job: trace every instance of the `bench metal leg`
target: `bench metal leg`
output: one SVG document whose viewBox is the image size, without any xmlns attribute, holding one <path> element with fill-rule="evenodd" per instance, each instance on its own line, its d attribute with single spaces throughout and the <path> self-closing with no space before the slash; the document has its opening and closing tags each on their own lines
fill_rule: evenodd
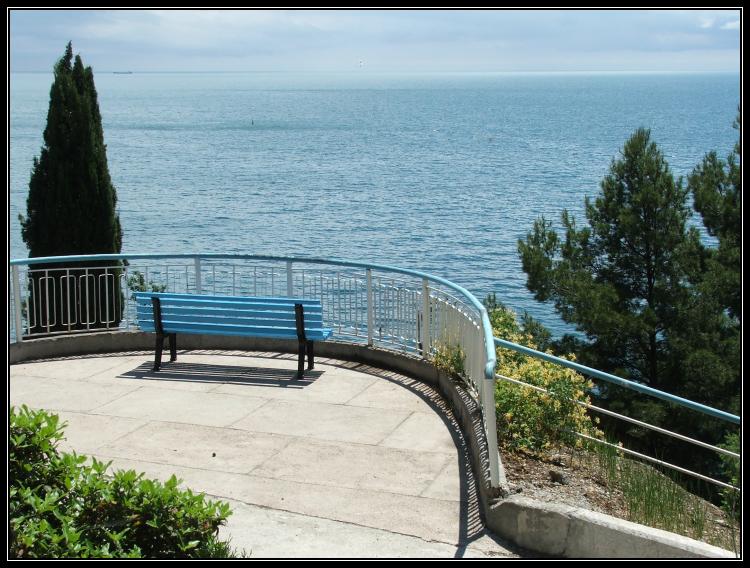
<svg viewBox="0 0 750 568">
<path fill-rule="evenodd" d="M 161 334 L 157 334 L 156 338 L 155 353 L 155 357 L 153 371 L 156 372 L 160 370 L 160 369 L 164 339 L 164 336 Z"/>
<path fill-rule="evenodd" d="M 300 340 L 299 345 L 298 368 L 297 379 L 301 379 L 304 375 L 305 346 L 305 342 Z"/>
<path fill-rule="evenodd" d="M 307 347 L 308 365 L 307 369 L 310 370 L 314 368 L 314 360 L 313 341 L 307 341 Z"/>
<path fill-rule="evenodd" d="M 172 362 L 176 361 L 177 356 L 176 349 L 177 351 L 176 342 L 176 333 L 171 333 L 173 334 L 169 334 L 170 344 L 170 361 Z"/>
</svg>

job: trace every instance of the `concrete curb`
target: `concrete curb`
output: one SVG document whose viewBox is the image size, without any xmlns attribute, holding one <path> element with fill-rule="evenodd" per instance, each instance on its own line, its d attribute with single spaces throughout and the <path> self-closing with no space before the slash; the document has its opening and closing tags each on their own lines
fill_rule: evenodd
<svg viewBox="0 0 750 568">
<path fill-rule="evenodd" d="M 404 374 L 436 387 L 449 403 L 460 425 L 470 450 L 472 465 L 476 479 L 483 519 L 489 529 L 499 536 L 528 550 L 551 556 L 571 558 L 737 558 L 732 552 L 672 533 L 621 520 L 614 517 L 561 504 L 541 502 L 517 495 L 509 496 L 501 463 L 501 488 L 490 487 L 488 453 L 479 406 L 463 385 L 429 363 L 413 357 L 362 345 L 329 341 L 316 343 L 316 356 L 356 362 Z M 35 339 L 9 345 L 9 363 L 13 364 L 31 360 L 57 357 L 154 349 L 154 335 L 149 333 L 113 331 Z M 178 340 L 178 350 L 237 350 L 297 353 L 297 341 L 289 340 L 191 335 L 183 335 Z"/>
<path fill-rule="evenodd" d="M 497 534 L 525 548 L 553 556 L 572 558 L 737 558 L 732 552 L 676 534 L 615 518 L 611 516 L 565 505 L 552 503 L 544 503 L 516 495 L 494 505 L 488 513 L 488 526 Z"/>
</svg>

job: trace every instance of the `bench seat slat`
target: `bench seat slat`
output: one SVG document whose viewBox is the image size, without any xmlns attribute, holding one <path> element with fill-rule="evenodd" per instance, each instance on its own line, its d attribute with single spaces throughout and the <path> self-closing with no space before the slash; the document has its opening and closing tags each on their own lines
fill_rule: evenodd
<svg viewBox="0 0 750 568">
<path fill-rule="evenodd" d="M 203 300 L 173 299 L 169 298 L 163 301 L 160 297 L 162 308 L 173 307 L 178 307 L 198 309 L 204 308 L 211 309 L 242 310 L 257 310 L 266 311 L 289 312 L 294 313 L 294 304 L 265 303 L 265 304 L 258 303 L 224 302 L 217 300 Z M 306 313 L 321 313 L 323 309 L 319 304 L 303 305 Z M 145 307 L 151 305 L 151 299 L 143 299 L 139 298 L 135 305 Z"/>
<path fill-rule="evenodd" d="M 277 317 L 287 317 L 294 314 L 294 309 L 286 309 L 277 307 L 273 307 L 266 309 L 257 306 L 251 307 L 247 306 L 242 309 L 208 305 L 194 306 L 162 304 L 161 308 L 163 313 L 199 313 L 223 315 L 234 315 L 266 317 L 272 318 Z M 153 310 L 153 306 L 146 304 L 139 304 L 136 306 L 138 313 L 151 313 Z M 305 309 L 305 316 L 309 315 L 312 317 L 322 317 L 322 311 L 319 309 Z"/>
<path fill-rule="evenodd" d="M 295 316 L 293 312 L 234 311 L 228 310 L 195 310 L 169 307 L 162 309 L 162 319 L 197 319 L 203 321 L 215 321 L 219 322 L 232 319 L 243 320 L 255 320 L 262 321 L 269 325 L 284 324 L 290 323 L 295 326 Z M 320 323 L 322 328 L 322 314 L 311 314 L 305 313 L 305 324 L 311 324 Z M 140 306 L 137 311 L 138 319 L 153 319 L 153 311 Z"/>
<path fill-rule="evenodd" d="M 219 325 L 213 324 L 208 325 L 188 322 L 172 322 L 168 320 L 162 322 L 165 333 L 209 334 L 216 335 L 225 335 L 255 337 L 297 338 L 296 328 L 257 326 L 250 327 L 230 324 Z M 332 336 L 333 330 L 324 328 L 306 328 L 305 332 L 307 340 L 324 340 Z M 155 327 L 153 321 L 139 322 L 142 331 L 155 332 Z"/>
<path fill-rule="evenodd" d="M 306 307 L 315 305 L 320 306 L 322 301 L 316 299 L 302 298 L 258 297 L 226 296 L 221 295 L 217 296 L 207 295 L 160 293 L 142 292 L 134 292 L 134 298 L 150 301 L 151 297 L 158 297 L 164 302 L 168 300 L 205 301 L 209 302 L 214 301 L 233 303 L 250 304 L 278 304 L 287 305 L 302 304 Z"/>
<path fill-rule="evenodd" d="M 291 328 L 296 329 L 296 322 L 292 319 L 286 319 L 282 320 L 278 319 L 244 318 L 222 317 L 216 317 L 193 315 L 172 315 L 162 313 L 162 321 L 182 322 L 186 323 L 210 325 L 221 325 L 225 324 L 242 326 L 247 327 L 268 327 Z M 309 321 L 305 320 L 305 328 L 322 328 L 323 324 L 321 320 L 313 321 Z M 153 315 L 143 317 L 139 317 L 139 322 L 153 321 Z"/>
</svg>

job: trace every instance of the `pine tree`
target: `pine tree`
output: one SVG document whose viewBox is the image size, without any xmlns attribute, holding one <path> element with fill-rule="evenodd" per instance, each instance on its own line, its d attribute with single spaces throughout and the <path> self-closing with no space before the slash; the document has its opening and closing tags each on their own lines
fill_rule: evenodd
<svg viewBox="0 0 750 568">
<path fill-rule="evenodd" d="M 718 239 L 718 248 L 711 250 L 707 269 L 708 277 L 705 283 L 728 310 L 730 316 L 741 322 L 741 244 L 742 236 L 741 199 L 741 134 L 733 150 L 725 162 L 718 158 L 715 151 L 709 152 L 688 178 L 688 187 L 694 198 L 694 207 L 701 215 L 708 233 Z M 739 131 L 741 123 L 741 116 L 739 112 L 733 126 Z"/>
<path fill-rule="evenodd" d="M 676 306 L 689 295 L 688 278 L 691 263 L 701 247 L 697 230 L 686 227 L 690 212 L 687 202 L 687 191 L 674 179 L 664 158 L 647 130 L 639 128 L 624 146 L 621 159 L 612 161 L 609 173 L 601 183 L 601 193 L 593 202 L 587 198 L 585 204 L 588 226 L 578 229 L 573 217 L 565 210 L 561 216 L 566 235 L 561 239 L 544 218 L 537 220 L 525 241 L 518 241 L 523 269 L 528 275 L 527 286 L 539 301 L 552 300 L 565 321 L 574 323 L 589 339 L 588 354 L 600 368 L 616 371 L 631 379 L 669 390 L 671 378 L 665 366 L 666 334 L 677 319 Z"/>
<path fill-rule="evenodd" d="M 639 129 L 624 145 L 620 159 L 614 160 L 595 200 L 585 200 L 588 225 L 579 229 L 567 210 L 561 214 L 565 237 L 560 238 L 550 222 L 541 217 L 518 246 L 529 289 L 538 301 L 552 301 L 563 318 L 585 335 L 586 341 L 568 339 L 584 363 L 652 387 L 731 412 L 738 412 L 739 374 L 739 323 L 738 314 L 739 245 L 739 178 L 733 157 L 728 160 L 728 171 L 710 154 L 690 178 L 689 186 L 709 231 L 719 237 L 719 249 L 713 252 L 702 245 L 698 231 L 687 223 L 691 212 L 688 202 L 689 189 L 673 178 L 666 161 L 646 129 Z M 697 417 L 694 412 L 602 384 L 603 404 L 618 412 L 716 444 L 728 430 L 726 424 Z M 695 467 L 700 461 L 705 468 L 718 467 L 715 455 L 681 447 L 668 439 L 654 437 L 648 431 L 618 424 L 615 434 L 646 451 Z"/>
<path fill-rule="evenodd" d="M 39 158 L 34 160 L 27 201 L 27 217 L 21 218 L 22 236 L 32 257 L 83 254 L 120 253 L 123 232 L 116 211 L 117 196 L 109 174 L 100 114 L 92 69 L 84 66 L 79 55 L 73 57 L 72 44 L 68 43 L 64 55 L 55 65 L 44 142 Z M 49 272 L 35 272 L 30 283 L 30 315 L 32 332 L 118 326 L 121 318 L 120 271 L 116 267 L 106 271 L 98 269 L 60 271 L 61 265 L 46 264 L 34 267 Z"/>
</svg>

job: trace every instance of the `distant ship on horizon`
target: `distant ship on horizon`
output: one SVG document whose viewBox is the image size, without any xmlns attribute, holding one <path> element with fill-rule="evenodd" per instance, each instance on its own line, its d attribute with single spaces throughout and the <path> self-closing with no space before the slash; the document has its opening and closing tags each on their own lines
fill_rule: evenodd
<svg viewBox="0 0 750 568">
<path fill-rule="evenodd" d="M 133 74 L 133 72 L 131 71 L 114 71 L 113 74 Z"/>
</svg>

